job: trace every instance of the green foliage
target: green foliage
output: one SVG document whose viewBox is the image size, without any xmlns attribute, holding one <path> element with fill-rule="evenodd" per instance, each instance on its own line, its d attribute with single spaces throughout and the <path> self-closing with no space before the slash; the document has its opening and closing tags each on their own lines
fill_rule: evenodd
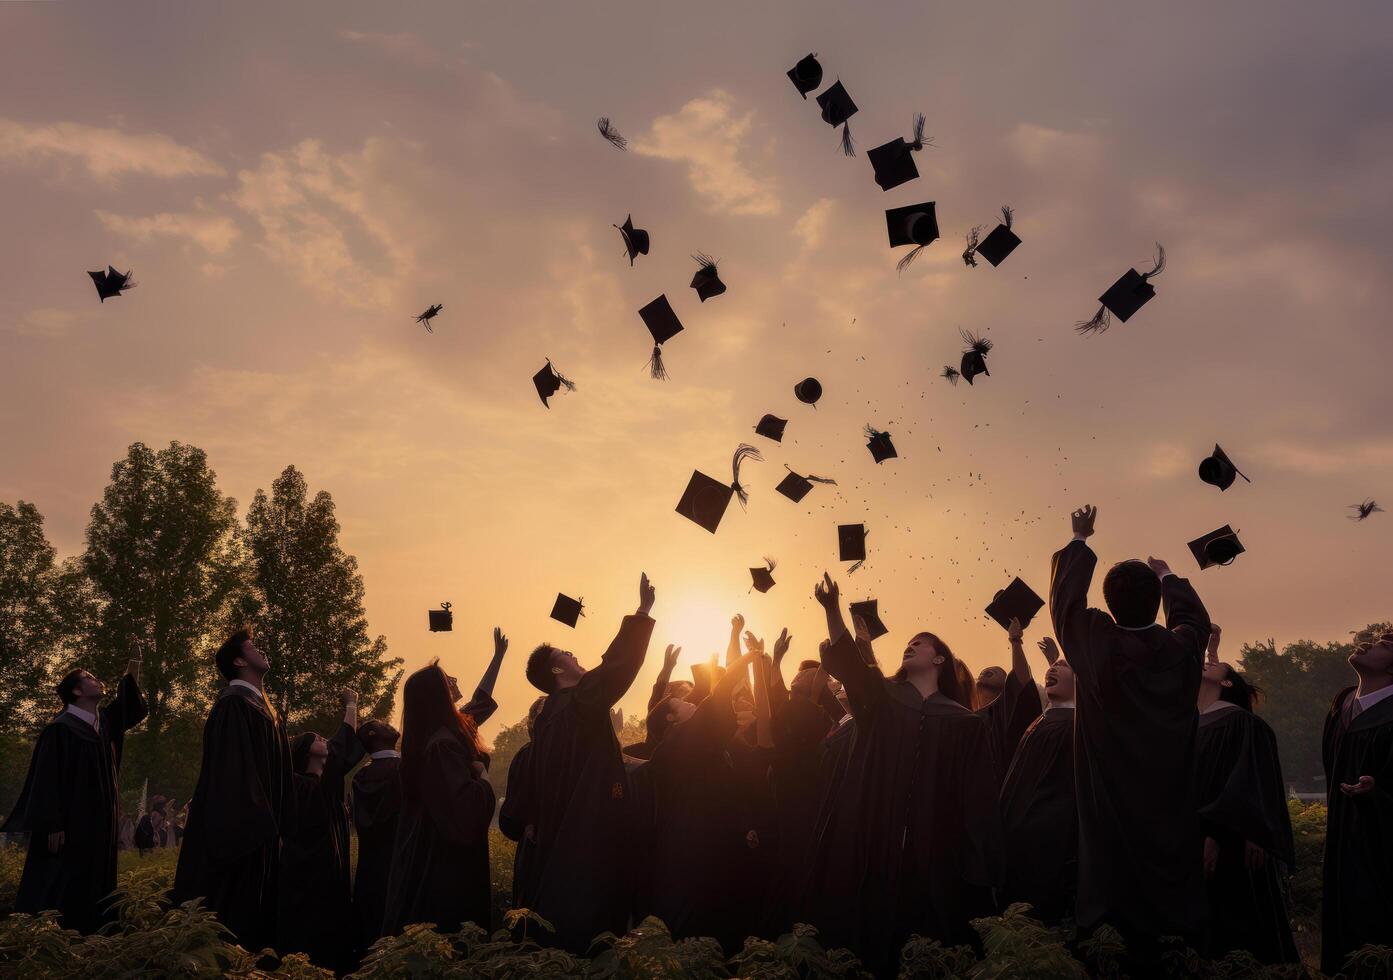
<svg viewBox="0 0 1393 980">
<path fill-rule="evenodd" d="M 956 980 L 967 977 L 976 962 L 976 958 L 971 948 L 966 946 L 945 947 L 939 940 L 913 935 L 902 948 L 899 975 L 900 980 Z"/>
<path fill-rule="evenodd" d="M 430 924 L 414 924 L 407 927 L 400 935 L 380 938 L 368 951 L 358 972 L 351 975 L 357 980 L 388 980 L 392 978 L 409 977 L 415 980 L 431 980 L 453 976 L 451 966 L 455 959 L 455 947 Z"/>
<path fill-rule="evenodd" d="M 646 980 L 663 977 L 687 977 L 695 980 L 729 977 L 720 943 L 709 937 L 691 938 L 674 942 L 667 927 L 657 918 L 650 916 L 622 937 L 605 936 L 597 938 L 598 952 L 594 946 L 589 975 L 606 980 Z"/>
<path fill-rule="evenodd" d="M 729 962 L 734 976 L 764 980 L 858 980 L 870 977 L 853 953 L 844 949 L 825 950 L 818 940 L 816 927 L 804 924 L 795 924 L 792 931 L 772 941 L 751 937 L 746 939 L 743 950 Z"/>
<path fill-rule="evenodd" d="M 1348 956 L 1344 964 L 1343 972 L 1347 980 L 1386 980 L 1393 975 L 1393 948 L 1383 945 L 1365 945 Z"/>
<path fill-rule="evenodd" d="M 1124 967 L 1127 954 L 1126 944 L 1121 935 L 1112 926 L 1104 925 L 1094 931 L 1091 936 L 1079 942 L 1078 947 L 1090 975 L 1098 980 L 1119 980 L 1125 976 Z"/>
<path fill-rule="evenodd" d="M 518 751 L 530 741 L 526 715 L 513 724 L 505 726 L 499 730 L 492 740 L 492 750 L 490 754 L 490 764 L 489 777 L 499 799 L 502 800 L 507 795 L 507 779 L 509 768 Z"/>
<path fill-rule="evenodd" d="M 971 924 L 983 942 L 984 960 L 972 970 L 971 977 L 995 980 L 1027 980 L 1034 977 L 1087 978 L 1088 974 L 1081 963 L 1073 957 L 1065 946 L 1063 934 L 1047 927 L 1029 916 L 1029 906 L 1021 903 L 1010 905 L 1002 916 L 974 919 Z"/>
<path fill-rule="evenodd" d="M 17 507 L 0 501 L 0 723 L 8 733 L 31 729 L 39 714 L 39 703 L 52 700 L 41 693 L 55 639 L 51 604 L 56 553 L 44 533 L 43 518 L 35 506 L 20 500 Z"/>
<path fill-rule="evenodd" d="M 1319 958 L 1319 949 L 1323 856 L 1326 831 L 1327 808 L 1323 803 L 1303 804 L 1298 801 L 1289 801 L 1288 805 L 1291 818 L 1295 848 L 1295 869 L 1290 885 L 1289 901 L 1295 940 L 1302 954 L 1314 960 Z"/>
</svg>

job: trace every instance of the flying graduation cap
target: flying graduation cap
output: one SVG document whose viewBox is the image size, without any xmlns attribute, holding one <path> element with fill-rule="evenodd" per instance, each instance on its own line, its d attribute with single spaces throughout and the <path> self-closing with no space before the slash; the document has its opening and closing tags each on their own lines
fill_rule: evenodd
<svg viewBox="0 0 1393 980">
<path fill-rule="evenodd" d="M 1222 491 L 1227 490 L 1235 481 L 1236 476 L 1241 476 L 1247 483 L 1252 481 L 1239 471 L 1219 445 L 1216 444 L 1212 455 L 1201 461 L 1198 468 L 1198 474 L 1201 480 L 1217 487 Z"/>
<path fill-rule="evenodd" d="M 1365 520 L 1374 513 L 1384 512 L 1383 508 L 1370 498 L 1359 504 L 1349 505 L 1349 509 L 1355 511 L 1355 514 L 1348 515 L 1348 519 L 1358 522 Z"/>
<path fill-rule="evenodd" d="M 915 113 L 913 121 L 913 137 L 908 141 L 901 137 L 871 149 L 867 154 L 873 169 L 875 181 L 884 192 L 918 178 L 919 174 L 912 154 L 932 145 L 932 136 L 926 139 L 924 135 L 925 117 L 922 113 Z"/>
<path fill-rule="evenodd" d="M 661 355 L 661 345 L 684 329 L 664 293 L 641 309 L 639 314 L 653 338 L 655 346 L 649 363 L 652 378 L 666 381 L 668 377 Z"/>
<path fill-rule="evenodd" d="M 741 485 L 739 478 L 740 465 L 747 459 L 762 461 L 762 454 L 753 446 L 741 444 L 734 453 L 732 460 L 733 480 L 728 486 L 698 471 L 694 471 L 676 509 L 677 513 L 691 520 L 711 533 L 715 534 L 732 497 L 737 496 L 743 508 L 748 499 L 748 489 Z"/>
<path fill-rule="evenodd" d="M 853 140 L 849 128 L 849 118 L 857 112 L 858 108 L 842 84 L 839 80 L 815 98 L 821 109 L 821 117 L 826 123 L 834 128 L 843 126 L 840 143 L 844 156 L 854 156 Z"/>
<path fill-rule="evenodd" d="M 1130 269 L 1099 298 L 1100 308 L 1090 320 L 1076 323 L 1078 333 L 1091 334 L 1105 332 L 1110 325 L 1110 315 L 1115 316 L 1124 323 L 1155 295 L 1155 289 L 1149 282 L 1164 271 L 1166 263 L 1166 251 L 1160 243 L 1156 243 L 1156 256 L 1151 270 L 1146 273 L 1138 273 L 1135 268 Z"/>
<path fill-rule="evenodd" d="M 806 100 L 808 93 L 815 91 L 821 84 L 824 71 L 813 52 L 798 61 L 796 65 L 786 73 L 803 99 Z"/>
<path fill-rule="evenodd" d="M 1014 211 L 1008 206 L 1003 206 L 1001 212 L 1003 219 L 984 239 L 979 240 L 981 226 L 975 226 L 967 234 L 967 246 L 961 256 L 968 267 L 976 267 L 975 256 L 979 255 L 996 268 L 1022 241 L 1012 230 Z"/>
<path fill-rule="evenodd" d="M 414 318 L 416 322 L 424 326 L 428 333 L 433 333 L 433 328 L 430 323 L 443 309 L 443 304 L 432 304 L 423 312 Z"/>
<path fill-rule="evenodd" d="M 132 272 L 119 273 L 114 267 L 109 265 L 106 270 L 88 271 L 88 275 L 92 280 L 102 303 L 108 298 L 116 297 L 136 285 L 131 279 Z"/>
<path fill-rule="evenodd" d="M 889 242 L 891 248 L 912 244 L 917 246 L 898 262 L 897 271 L 902 273 L 913 261 L 921 251 L 940 236 L 935 209 L 935 202 L 925 202 L 898 208 L 889 209 L 885 212 Z"/>
<path fill-rule="evenodd" d="M 766 556 L 764 559 L 765 565 L 749 569 L 752 579 L 752 588 L 758 591 L 762 594 L 767 592 L 776 584 L 772 576 L 772 572 L 775 568 L 777 563 L 774 559 Z"/>
<path fill-rule="evenodd" d="M 556 394 L 560 388 L 564 387 L 568 391 L 574 391 L 576 387 L 575 383 L 565 377 L 555 370 L 548 358 L 545 366 L 531 378 L 545 407 L 549 408 L 548 399 Z"/>
<path fill-rule="evenodd" d="M 865 543 L 867 533 L 864 523 L 854 524 L 838 525 L 839 556 L 841 561 L 850 561 L 854 563 L 848 570 L 848 574 L 853 573 L 863 566 L 867 555 Z"/>
<path fill-rule="evenodd" d="M 811 491 L 814 483 L 829 485 L 837 485 L 835 480 L 812 475 L 804 476 L 793 471 L 785 464 L 789 472 L 777 486 L 775 490 L 797 504 Z"/>
<path fill-rule="evenodd" d="M 985 355 L 992 350 L 994 344 L 990 340 L 976 335 L 966 330 L 960 329 L 960 335 L 968 346 L 967 350 L 963 352 L 960 367 L 961 377 L 971 385 L 975 376 L 979 374 L 990 376 L 985 360 Z"/>
<path fill-rule="evenodd" d="M 452 632 L 452 603 L 443 601 L 439 610 L 428 610 L 428 624 L 430 632 Z"/>
<path fill-rule="evenodd" d="M 864 432 L 868 439 L 867 446 L 877 464 L 881 464 L 886 459 L 897 458 L 897 453 L 888 432 L 879 431 L 869 424 L 864 427 Z"/>
<path fill-rule="evenodd" d="M 600 117 L 597 121 L 597 127 L 602 137 L 618 149 L 627 150 L 627 141 L 611 123 L 608 117 Z"/>
<path fill-rule="evenodd" d="M 630 214 L 623 225 L 612 226 L 619 230 L 623 239 L 626 253 L 632 266 L 637 255 L 648 255 L 650 247 L 650 240 L 649 231 L 642 229 L 636 229 L 633 225 Z"/>
<path fill-rule="evenodd" d="M 1034 617 L 1044 605 L 1044 600 L 1017 576 L 1007 587 L 997 592 L 984 611 L 1004 629 L 1008 629 L 1010 622 L 1013 618 L 1018 620 L 1023 628 L 1028 626 Z"/>
<path fill-rule="evenodd" d="M 697 262 L 699 267 L 690 284 L 691 288 L 695 289 L 701 302 L 724 293 L 727 287 L 719 278 L 716 260 L 703 253 L 698 253 L 692 256 L 693 260 Z"/>
<path fill-rule="evenodd" d="M 878 615 L 878 600 L 872 599 L 849 604 L 849 610 L 854 620 L 861 619 L 867 627 L 869 639 L 873 641 L 890 632 Z"/>
<path fill-rule="evenodd" d="M 798 400 L 806 404 L 815 406 L 823 393 L 822 384 L 815 378 L 809 377 L 795 385 L 794 392 Z"/>
<path fill-rule="evenodd" d="M 787 420 L 770 414 L 765 414 L 755 428 L 756 434 L 773 440 L 781 443 Z"/>
<path fill-rule="evenodd" d="M 576 626 L 578 619 L 584 615 L 583 604 L 583 599 L 573 599 L 563 594 L 558 593 L 549 617 L 572 628 Z"/>
<path fill-rule="evenodd" d="M 1227 565 L 1232 563 L 1238 555 L 1246 551 L 1230 525 L 1226 525 L 1187 544 L 1201 570 L 1217 565 Z"/>
</svg>

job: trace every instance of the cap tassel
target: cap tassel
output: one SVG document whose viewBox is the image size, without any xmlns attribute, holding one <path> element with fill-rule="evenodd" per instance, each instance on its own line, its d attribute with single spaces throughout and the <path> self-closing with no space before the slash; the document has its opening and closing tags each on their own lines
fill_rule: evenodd
<svg viewBox="0 0 1393 980">
<path fill-rule="evenodd" d="M 960 378 L 960 372 L 955 368 L 949 365 L 945 365 L 941 376 L 955 386 L 956 386 Z"/>
<path fill-rule="evenodd" d="M 853 574 L 862 568 L 865 563 L 865 559 L 858 560 L 848 568 L 847 573 L 849 575 Z"/>
<path fill-rule="evenodd" d="M 1090 320 L 1076 322 L 1075 327 L 1076 331 L 1081 334 L 1090 335 L 1105 332 L 1110 325 L 1110 316 L 1105 306 L 1100 305 L 1099 310 Z"/>
<path fill-rule="evenodd" d="M 1013 209 L 1008 206 L 1002 206 L 1001 211 L 1004 226 L 1009 230 L 1012 228 L 1014 213 Z"/>
<path fill-rule="evenodd" d="M 960 335 L 969 346 L 969 352 L 983 357 L 993 349 L 993 342 L 988 339 L 975 335 L 971 332 L 966 330 L 960 329 Z"/>
<path fill-rule="evenodd" d="M 733 456 L 732 467 L 733 477 L 731 487 L 738 498 L 743 508 L 748 502 L 748 489 L 740 484 L 739 475 L 740 465 L 747 459 L 753 459 L 757 461 L 763 461 L 763 457 L 760 451 L 756 447 L 746 444 L 740 444 Z"/>
<path fill-rule="evenodd" d="M 848 122 L 843 124 L 843 126 L 840 143 L 843 154 L 848 157 L 855 157 L 854 142 L 851 135 Z"/>
<path fill-rule="evenodd" d="M 666 381 L 669 377 L 664 365 L 662 358 L 661 345 L 655 345 L 649 364 L 651 371 L 651 376 L 653 379 Z"/>
<path fill-rule="evenodd" d="M 975 258 L 975 253 L 979 245 L 982 226 L 973 226 L 966 236 L 966 247 L 962 254 L 963 260 L 966 266 L 973 268 L 977 266 Z"/>
<path fill-rule="evenodd" d="M 572 381 L 564 376 L 552 366 L 551 369 L 554 376 L 558 383 L 565 387 L 568 392 L 572 392 L 576 390 L 576 384 Z M 549 360 L 547 365 L 551 366 Z"/>
<path fill-rule="evenodd" d="M 1140 276 L 1145 282 L 1159 275 L 1164 271 L 1166 264 L 1166 252 L 1163 246 L 1158 242 L 1156 245 L 1156 257 L 1154 261 L 1152 270 Z"/>
<path fill-rule="evenodd" d="M 866 424 L 864 427 L 864 432 L 868 440 L 874 440 L 879 438 L 884 434 L 875 429 L 872 425 Z"/>
<path fill-rule="evenodd" d="M 910 151 L 920 151 L 926 146 L 933 146 L 933 137 L 925 138 L 924 133 L 926 118 L 923 113 L 915 113 L 913 123 L 913 140 L 908 144 Z"/>
<path fill-rule="evenodd" d="M 811 474 L 805 475 L 801 475 L 794 472 L 788 464 L 784 464 L 786 469 L 792 474 L 810 482 L 826 485 L 837 485 L 835 480 L 827 478 L 822 478 Z"/>
<path fill-rule="evenodd" d="M 769 572 L 774 571 L 777 565 L 777 563 L 775 559 L 766 555 L 763 559 Z"/>
<path fill-rule="evenodd" d="M 911 264 L 920 252 L 929 246 L 925 245 L 919 245 L 901 259 L 897 264 L 897 273 L 902 274 L 905 269 Z"/>
</svg>

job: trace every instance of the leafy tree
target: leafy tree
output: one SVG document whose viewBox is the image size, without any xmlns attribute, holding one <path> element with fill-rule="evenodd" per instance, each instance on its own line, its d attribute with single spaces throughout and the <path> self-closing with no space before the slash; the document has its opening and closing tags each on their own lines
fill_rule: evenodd
<svg viewBox="0 0 1393 980">
<path fill-rule="evenodd" d="M 42 693 L 54 644 L 52 597 L 55 574 L 55 553 L 44 532 L 42 516 L 34 505 L 21 500 L 17 507 L 0 502 L 0 733 L 28 732 L 36 721 L 43 703 L 53 707 Z"/>
<path fill-rule="evenodd" d="M 309 501 L 305 479 L 294 466 L 288 466 L 272 484 L 270 495 L 258 489 L 246 517 L 246 536 L 255 586 L 254 623 L 258 645 L 272 660 L 271 697 L 292 726 L 331 731 L 339 724 L 338 690 L 346 685 L 358 691 L 363 715 L 390 716 L 403 660 L 388 656 L 385 637 L 369 638 L 363 602 L 364 588 L 355 558 L 342 550 L 338 538 L 340 528 L 331 494 L 322 490 Z"/>
</svg>

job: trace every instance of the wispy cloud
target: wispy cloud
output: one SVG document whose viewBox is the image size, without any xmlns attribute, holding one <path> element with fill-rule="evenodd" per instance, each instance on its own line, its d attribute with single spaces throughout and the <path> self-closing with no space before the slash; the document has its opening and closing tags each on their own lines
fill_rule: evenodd
<svg viewBox="0 0 1393 980">
<path fill-rule="evenodd" d="M 59 338 L 67 335 L 72 325 L 79 319 L 79 315 L 71 311 L 54 308 L 38 308 L 22 314 L 7 327 L 11 332 L 24 336 L 50 338 Z"/>
<path fill-rule="evenodd" d="M 340 39 L 350 43 L 377 50 L 393 58 L 421 67 L 438 67 L 444 60 L 438 51 L 416 35 L 405 32 L 394 33 L 364 32 L 342 29 L 336 34 Z"/>
<path fill-rule="evenodd" d="M 218 176 L 226 173 L 222 167 L 201 153 L 159 133 L 133 134 L 110 128 L 100 128 L 72 122 L 30 124 L 0 118 L 0 159 L 31 166 L 53 163 L 81 165 L 96 180 L 109 181 L 124 175 L 139 175 L 166 178 L 197 176 Z"/>
<path fill-rule="evenodd" d="M 157 237 L 180 239 L 198 246 L 211 254 L 224 254 L 240 236 L 240 230 L 232 219 L 227 216 L 207 211 L 180 213 L 163 212 L 146 216 L 124 216 L 98 209 L 95 214 L 107 229 L 117 234 L 132 238 L 140 242 L 147 242 Z"/>
</svg>

